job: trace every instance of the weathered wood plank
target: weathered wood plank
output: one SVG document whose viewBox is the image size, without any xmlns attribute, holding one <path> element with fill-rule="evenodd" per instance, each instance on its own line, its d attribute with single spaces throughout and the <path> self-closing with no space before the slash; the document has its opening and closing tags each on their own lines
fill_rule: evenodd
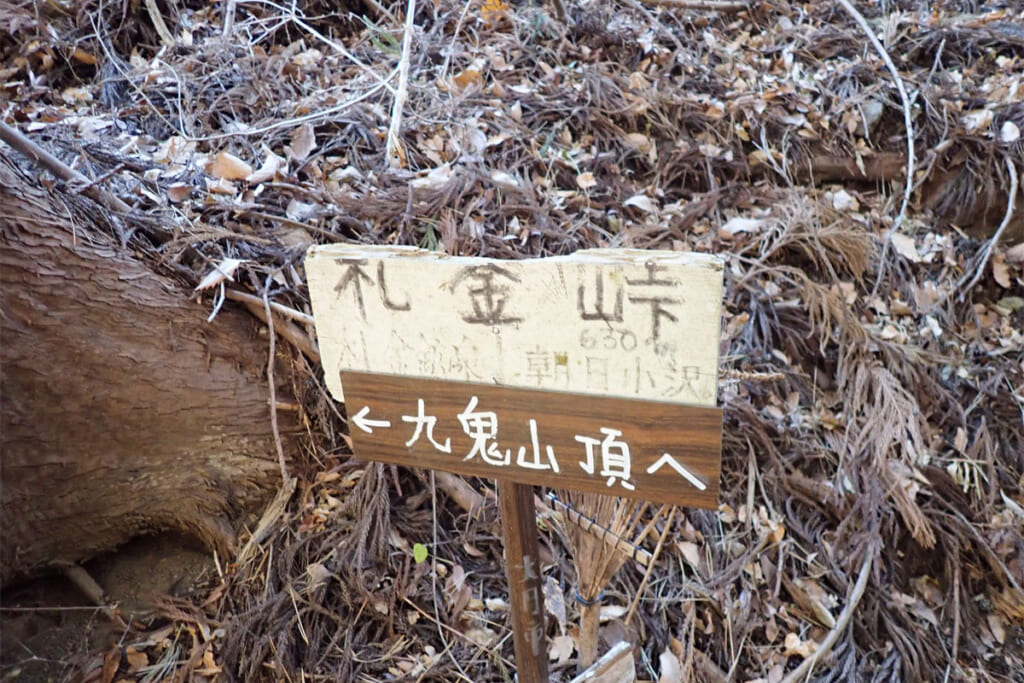
<svg viewBox="0 0 1024 683">
<path fill-rule="evenodd" d="M 531 486 L 499 479 L 498 487 L 502 518 L 506 572 L 508 578 L 516 663 L 517 680 L 521 683 L 548 683 L 546 640 L 544 630 L 545 618 L 543 598 L 533 490 Z"/>
<path fill-rule="evenodd" d="M 716 394 L 722 277 L 720 258 L 698 254 L 628 250 L 587 250 L 563 257 L 514 261 L 453 257 L 412 248 L 330 245 L 311 248 L 305 263 L 327 383 L 334 397 L 344 400 L 338 374 L 342 369 L 714 406 Z"/>
<path fill-rule="evenodd" d="M 342 373 L 356 454 L 362 457 L 403 465 L 451 471 L 462 474 L 706 508 L 717 507 L 721 440 L 721 410 L 663 402 L 591 396 L 519 388 L 346 371 Z"/>
</svg>

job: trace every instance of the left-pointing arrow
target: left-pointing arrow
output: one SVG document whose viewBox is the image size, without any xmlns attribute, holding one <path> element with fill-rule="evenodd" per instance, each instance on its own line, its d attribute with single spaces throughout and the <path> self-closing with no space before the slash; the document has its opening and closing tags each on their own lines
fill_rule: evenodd
<svg viewBox="0 0 1024 683">
<path fill-rule="evenodd" d="M 369 406 L 364 406 L 357 414 L 352 417 L 353 424 L 367 433 L 372 433 L 374 427 L 387 428 L 391 426 L 390 420 L 371 420 L 366 417 L 370 410 Z"/>
</svg>

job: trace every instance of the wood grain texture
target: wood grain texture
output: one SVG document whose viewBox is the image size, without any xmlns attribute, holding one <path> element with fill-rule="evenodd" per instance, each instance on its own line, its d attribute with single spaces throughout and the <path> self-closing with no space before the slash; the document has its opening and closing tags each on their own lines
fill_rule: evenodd
<svg viewBox="0 0 1024 683">
<path fill-rule="evenodd" d="M 341 372 L 356 453 L 360 458 L 530 484 L 587 491 L 710 509 L 717 508 L 721 444 L 721 410 L 652 401 L 591 396 L 490 385 L 345 371 Z M 623 471 L 621 460 L 601 457 L 606 446 L 611 456 L 621 452 L 623 444 L 629 447 L 629 472 Z M 491 434 L 483 426 L 485 413 L 493 413 L 496 428 L 490 439 L 474 439 L 472 433 Z M 484 457 L 478 444 L 495 447 Z M 692 481 L 674 467 L 684 467 Z M 593 451 L 592 463 L 588 463 L 587 448 Z M 491 464 L 507 458 L 508 465 Z"/>
<path fill-rule="evenodd" d="M 498 487 L 502 518 L 506 572 L 509 584 L 510 600 L 518 682 L 523 683 L 548 683 L 544 604 L 542 590 L 533 488 L 528 485 L 499 480 Z"/>
<path fill-rule="evenodd" d="M 0 152 L 0 378 L 3 405 L 0 414 L 0 584 L 51 566 L 81 561 L 139 535 L 174 528 L 191 534 L 226 555 L 234 542 L 234 525 L 265 502 L 280 479 L 269 415 L 265 341 L 258 338 L 250 315 L 225 307 L 212 324 L 205 321 L 210 309 L 189 300 L 189 293 L 105 239 L 92 214 L 22 172 Z M 279 417 L 286 450 L 290 453 L 302 432 L 295 413 L 281 412 Z M 291 386 L 287 364 L 280 363 L 278 396 L 287 400 Z M 287 345 L 278 344 L 280 360 L 286 358 Z"/>
</svg>

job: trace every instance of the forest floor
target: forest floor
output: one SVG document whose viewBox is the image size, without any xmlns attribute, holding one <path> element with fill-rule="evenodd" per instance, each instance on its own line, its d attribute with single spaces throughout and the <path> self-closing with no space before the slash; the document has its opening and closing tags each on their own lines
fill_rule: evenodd
<svg viewBox="0 0 1024 683">
<path fill-rule="evenodd" d="M 60 681 L 76 669 L 90 670 L 101 664 L 112 647 L 129 647 L 138 640 L 122 625 L 112 621 L 68 578 L 60 574 L 53 574 L 4 591 L 0 627 L 4 644 L 0 654 L 0 670 L 4 680 L 39 681 Z M 117 607 L 125 622 L 148 618 L 160 595 L 182 597 L 207 584 L 216 567 L 210 554 L 192 539 L 172 533 L 138 538 L 85 564 L 84 568 L 102 588 L 106 599 Z"/>
<path fill-rule="evenodd" d="M 492 482 L 477 480 L 435 488 L 431 475 L 352 459 L 342 407 L 327 398 L 301 259 L 309 245 L 338 242 L 415 245 L 452 254 L 517 259 L 565 254 L 593 246 L 717 253 L 726 261 L 718 403 L 724 410 L 721 506 L 709 511 L 650 508 L 636 526 L 652 529 L 638 544 L 658 555 L 649 568 L 627 561 L 604 592 L 602 638 L 632 642 L 640 679 L 663 681 L 1012 681 L 1024 670 L 1024 145 L 1024 5 L 968 0 L 842 2 L 551 2 L 510 5 L 503 0 L 396 2 L 369 0 L 106 2 L 14 0 L 0 7 L 0 117 L 92 181 L 89 189 L 118 197 L 146 220 L 110 223 L 112 237 L 210 308 L 266 298 L 287 314 L 275 325 L 279 343 L 294 344 L 306 360 L 296 371 L 309 447 L 288 457 L 298 483 L 263 517 L 268 533 L 208 570 L 193 591 L 174 586 L 206 563 L 191 550 L 149 545 L 91 568 L 106 592 L 118 599 L 131 631 L 89 639 L 97 615 L 58 617 L 85 634 L 77 643 L 32 640 L 41 628 L 13 606 L 82 602 L 53 583 L 3 595 L 3 677 L 29 679 L 35 656 L 53 664 L 42 673 L 86 680 L 510 680 L 515 667 Z M 543 503 L 541 534 L 553 677 L 571 679 L 579 643 L 573 550 Z M 138 620 L 129 615 L 138 596 L 165 591 Z M 161 574 L 153 558 L 176 553 L 182 565 Z M 61 185 L 36 166 L 44 185 Z"/>
</svg>

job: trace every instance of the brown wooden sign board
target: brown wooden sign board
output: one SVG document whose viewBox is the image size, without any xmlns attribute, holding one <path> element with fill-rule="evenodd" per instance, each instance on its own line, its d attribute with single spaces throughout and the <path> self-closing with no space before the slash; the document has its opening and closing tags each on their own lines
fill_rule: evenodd
<svg viewBox="0 0 1024 683">
<path fill-rule="evenodd" d="M 341 371 L 355 452 L 360 457 L 408 466 L 443 470 L 467 475 L 713 509 L 718 503 L 721 442 L 721 409 L 663 402 L 581 395 L 559 392 L 348 371 Z"/>
<path fill-rule="evenodd" d="M 412 248 L 350 245 L 311 247 L 305 264 L 327 384 L 333 396 L 347 405 L 355 452 L 363 458 L 497 479 L 502 513 L 518 680 L 522 683 L 548 682 L 542 594 L 532 485 L 541 485 L 706 508 L 718 506 L 722 411 L 715 409 L 723 261 L 709 255 L 615 249 L 584 250 L 568 256 L 514 261 L 456 257 Z M 595 680 L 630 680 L 630 662 L 618 659 L 607 676 Z"/>
</svg>

